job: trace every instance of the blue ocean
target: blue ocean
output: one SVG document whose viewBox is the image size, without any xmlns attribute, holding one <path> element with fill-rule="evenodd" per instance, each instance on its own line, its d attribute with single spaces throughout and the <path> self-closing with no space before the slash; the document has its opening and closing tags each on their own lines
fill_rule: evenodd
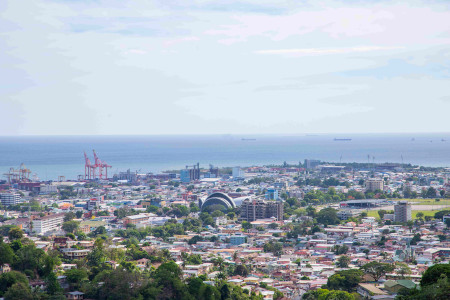
<svg viewBox="0 0 450 300">
<path fill-rule="evenodd" d="M 408 163 L 427 166 L 450 166 L 450 134 L 413 134 L 368 134 L 283 136 L 279 135 L 250 135 L 240 136 L 236 135 L 148 136 L 36 136 L 0 137 L 0 177 L 7 179 L 2 175 L 12 167 L 17 168 L 23 163 L 42 180 L 55 180 L 60 176 L 64 176 L 68 179 L 76 179 L 78 175 L 84 174 L 84 150 L 93 162 L 92 150 L 95 149 L 100 159 L 113 166 L 108 173 L 112 174 L 129 169 L 156 173 L 171 169 L 180 169 L 198 162 L 206 169 L 210 164 L 221 167 L 281 164 L 285 161 L 293 164 L 308 158 L 331 162 L 367 162 L 369 157 L 370 162 L 380 163 L 389 162 Z M 334 140 L 339 139 L 352 139 L 350 140 Z"/>
</svg>

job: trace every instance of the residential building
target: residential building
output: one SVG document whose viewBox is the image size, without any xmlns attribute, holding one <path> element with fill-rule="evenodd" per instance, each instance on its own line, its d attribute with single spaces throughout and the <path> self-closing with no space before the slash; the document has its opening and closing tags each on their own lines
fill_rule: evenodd
<svg viewBox="0 0 450 300">
<path fill-rule="evenodd" d="M 374 192 L 378 190 L 379 190 L 383 191 L 384 187 L 384 183 L 383 179 L 373 178 L 371 178 L 366 181 L 366 190 L 369 191 Z"/>
<path fill-rule="evenodd" d="M 234 235 L 230 237 L 230 244 L 235 245 L 240 245 L 246 243 L 247 237 L 244 235 Z"/>
<path fill-rule="evenodd" d="M 64 221 L 64 213 L 57 213 L 59 214 L 55 214 L 49 215 L 34 219 L 32 222 L 33 227 L 33 231 L 38 234 L 44 234 L 48 232 L 61 229 L 61 226 Z"/>
<path fill-rule="evenodd" d="M 320 165 L 321 161 L 319 160 L 310 159 L 306 159 L 305 158 L 304 163 L 306 169 L 311 169 L 315 168 Z"/>
<path fill-rule="evenodd" d="M 264 219 L 274 217 L 278 220 L 283 220 L 283 202 L 279 201 L 267 201 L 263 199 L 247 199 L 242 202 L 240 219 L 246 221 L 251 222 L 260 219 Z"/>
<path fill-rule="evenodd" d="M 77 291 L 73 291 L 75 292 L 70 292 L 66 294 L 68 300 L 79 300 L 84 299 L 84 293 Z"/>
<path fill-rule="evenodd" d="M 337 216 L 342 220 L 346 220 L 350 218 L 359 216 L 361 213 L 361 211 L 357 210 L 349 209 L 345 209 L 337 212 Z"/>
<path fill-rule="evenodd" d="M 397 222 L 406 222 L 412 220 L 411 209 L 411 205 L 409 202 L 405 201 L 398 201 L 394 206 L 394 221 Z"/>
<path fill-rule="evenodd" d="M 397 294 L 399 291 L 400 290 L 404 288 L 409 289 L 413 289 L 417 286 L 416 285 L 413 281 L 409 280 L 387 280 L 384 284 L 384 289 L 387 291 L 391 294 Z"/>
<path fill-rule="evenodd" d="M 145 214 L 139 214 L 137 215 L 131 215 L 124 218 L 123 221 L 124 225 L 129 224 L 133 224 L 135 225 L 139 223 L 148 221 L 150 216 L 151 215 Z"/>
<path fill-rule="evenodd" d="M 377 299 L 373 297 L 376 296 L 380 296 L 387 295 L 388 293 L 379 289 L 379 288 L 372 284 L 363 283 L 359 283 L 357 289 L 357 293 L 361 295 L 364 299 Z"/>
<path fill-rule="evenodd" d="M 239 179 L 244 178 L 244 173 L 240 167 L 238 165 L 237 167 L 233 167 L 232 171 L 232 175 L 234 179 Z"/>
<path fill-rule="evenodd" d="M 17 193 L 0 193 L 1 204 L 4 206 L 15 205 L 20 202 L 20 195 Z"/>
</svg>

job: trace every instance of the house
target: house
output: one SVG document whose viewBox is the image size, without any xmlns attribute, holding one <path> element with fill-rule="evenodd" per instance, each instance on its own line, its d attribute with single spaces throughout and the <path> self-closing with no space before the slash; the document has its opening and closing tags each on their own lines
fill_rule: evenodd
<svg viewBox="0 0 450 300">
<path fill-rule="evenodd" d="M 82 258 L 87 256 L 91 250 L 86 249 L 82 250 L 80 250 L 73 248 L 64 248 L 60 250 L 63 254 L 65 258 L 77 259 Z"/>
<path fill-rule="evenodd" d="M 378 288 L 374 285 L 372 284 L 360 283 L 359 285 L 358 283 L 357 291 L 362 297 L 368 299 L 372 299 L 373 296 L 388 295 L 388 293 Z"/>
<path fill-rule="evenodd" d="M 405 288 L 409 289 L 413 289 L 416 285 L 413 281 L 409 280 L 389 280 L 384 283 L 384 289 L 390 293 L 391 294 L 397 294 L 400 289 Z"/>
<path fill-rule="evenodd" d="M 6 273 L 11 271 L 11 268 L 9 264 L 4 264 L 0 266 L 0 274 Z"/>
<path fill-rule="evenodd" d="M 135 261 L 136 262 L 136 266 L 142 270 L 142 269 L 146 269 L 150 264 L 151 266 L 151 263 L 149 259 L 143 258 Z"/>
<path fill-rule="evenodd" d="M 75 292 L 70 292 L 66 294 L 67 299 L 71 300 L 75 300 L 84 299 L 84 293 L 77 291 L 73 291 Z"/>
</svg>

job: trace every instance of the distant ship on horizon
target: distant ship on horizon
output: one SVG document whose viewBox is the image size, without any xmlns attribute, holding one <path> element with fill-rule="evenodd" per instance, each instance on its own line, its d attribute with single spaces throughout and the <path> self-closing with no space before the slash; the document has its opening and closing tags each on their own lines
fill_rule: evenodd
<svg viewBox="0 0 450 300">
<path fill-rule="evenodd" d="M 353 139 L 349 138 L 334 138 L 334 141 L 350 141 Z"/>
</svg>

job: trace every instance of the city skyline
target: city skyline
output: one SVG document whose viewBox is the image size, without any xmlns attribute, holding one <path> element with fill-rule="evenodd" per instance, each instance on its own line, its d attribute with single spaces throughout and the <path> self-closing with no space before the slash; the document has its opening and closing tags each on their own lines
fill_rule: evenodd
<svg viewBox="0 0 450 300">
<path fill-rule="evenodd" d="M 305 1 L 300 4 L 287 1 L 195 1 L 189 4 L 179 1 L 39 1 L 22 1 L 5 1 L 0 4 L 0 37 L 3 84 L 0 88 L 0 135 L 76 135 L 233 134 L 247 133 L 258 134 L 353 133 L 450 132 L 450 125 L 446 119 L 450 104 L 449 66 L 450 32 L 449 3 L 444 1 L 413 1 L 406 4 L 399 1 L 375 1 L 370 3 L 335 1 Z"/>
</svg>

